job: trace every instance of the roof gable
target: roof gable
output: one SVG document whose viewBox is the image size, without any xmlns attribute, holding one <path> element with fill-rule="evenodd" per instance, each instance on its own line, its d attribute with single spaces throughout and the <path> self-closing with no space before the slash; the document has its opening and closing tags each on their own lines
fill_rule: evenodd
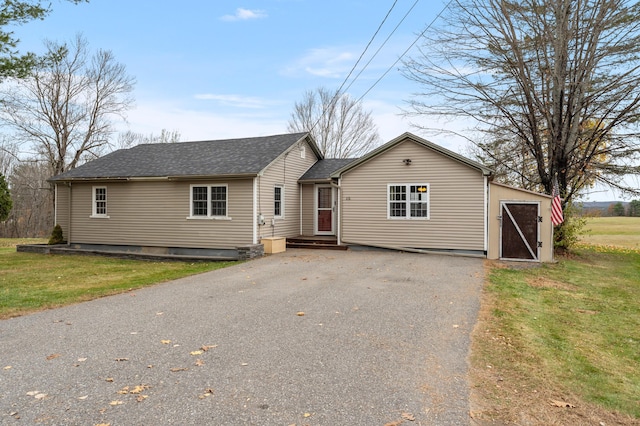
<svg viewBox="0 0 640 426">
<path fill-rule="evenodd" d="M 56 181 L 103 179 L 202 177 L 223 176 L 254 176 L 259 174 L 278 158 L 299 142 L 306 138 L 318 158 L 323 158 L 309 133 L 294 133 L 260 137 L 206 141 L 153 144 L 142 144 L 129 149 L 124 149 L 116 151 L 52 178 L 49 180 Z"/>
<path fill-rule="evenodd" d="M 476 169 L 486 176 L 490 176 L 492 172 L 490 169 L 479 163 L 469 159 L 463 156 L 415 135 L 411 133 L 407 132 L 375 149 L 364 156 L 356 160 L 337 170 L 331 174 L 331 178 L 338 178 L 346 172 L 355 168 L 377 156 L 393 148 L 406 140 L 410 140 L 420 145 L 437 153 L 467 166 L 471 168 Z"/>
</svg>

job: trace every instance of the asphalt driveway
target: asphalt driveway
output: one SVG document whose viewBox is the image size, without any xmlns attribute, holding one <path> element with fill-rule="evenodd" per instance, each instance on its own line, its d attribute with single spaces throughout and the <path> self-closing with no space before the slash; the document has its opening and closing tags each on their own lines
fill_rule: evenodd
<svg viewBox="0 0 640 426">
<path fill-rule="evenodd" d="M 469 425 L 468 370 L 469 335 L 477 318 L 483 274 L 482 259 L 378 251 L 346 252 L 292 250 L 225 269 L 162 284 L 155 287 L 0 322 L 0 424 L 89 425 L 103 424 L 118 425 L 383 425 L 390 423 L 409 425 Z"/>
</svg>

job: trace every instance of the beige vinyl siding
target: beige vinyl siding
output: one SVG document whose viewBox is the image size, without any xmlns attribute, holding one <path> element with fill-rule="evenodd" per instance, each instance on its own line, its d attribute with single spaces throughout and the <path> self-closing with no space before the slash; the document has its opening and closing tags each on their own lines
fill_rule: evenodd
<svg viewBox="0 0 640 426">
<path fill-rule="evenodd" d="M 258 227 L 258 237 L 294 237 L 300 235 L 300 191 L 298 180 L 318 159 L 305 139 L 302 144 L 305 148 L 305 158 L 301 158 L 301 152 L 298 146 L 294 145 L 286 154 L 282 156 L 267 168 L 262 176 L 258 177 L 258 192 L 259 196 L 258 211 L 265 217 L 265 225 Z M 272 219 L 274 219 L 274 189 L 275 185 L 284 185 L 284 217 L 275 219 L 275 226 L 272 227 Z"/>
<path fill-rule="evenodd" d="M 168 181 L 139 181 L 100 183 L 74 183 L 72 197 L 72 229 L 71 242 L 76 243 L 198 248 L 231 248 L 252 243 L 253 212 L 252 208 L 253 179 L 248 179 L 236 180 Z M 221 184 L 227 184 L 227 216 L 232 220 L 200 219 L 187 219 L 190 215 L 190 193 L 192 184 L 206 186 Z M 92 208 L 92 190 L 93 186 L 102 186 L 107 188 L 107 218 L 91 218 Z"/>
<path fill-rule="evenodd" d="M 65 241 L 69 239 L 69 202 L 70 190 L 68 185 L 57 183 L 56 186 L 55 223 L 63 229 L 63 237 Z"/>
<path fill-rule="evenodd" d="M 341 239 L 348 243 L 417 248 L 468 250 L 484 250 L 484 177 L 480 171 L 407 140 L 380 154 L 344 174 L 341 183 L 341 218 L 342 224 Z M 387 219 L 387 184 L 429 184 L 429 219 Z M 403 163 L 403 159 L 412 159 L 409 167 Z"/>
<path fill-rule="evenodd" d="M 303 184 L 302 187 L 302 235 L 307 236 L 314 236 L 315 196 L 315 184 Z"/>
<path fill-rule="evenodd" d="M 540 207 L 539 211 L 542 218 L 539 230 L 539 237 L 542 244 L 540 252 L 540 261 L 545 262 L 549 262 L 553 261 L 553 227 L 551 221 L 551 197 L 545 195 L 494 183 L 489 184 L 489 199 L 488 232 L 489 239 L 487 259 L 498 259 L 500 254 L 500 226 L 501 202 L 536 202 L 540 203 Z"/>
</svg>

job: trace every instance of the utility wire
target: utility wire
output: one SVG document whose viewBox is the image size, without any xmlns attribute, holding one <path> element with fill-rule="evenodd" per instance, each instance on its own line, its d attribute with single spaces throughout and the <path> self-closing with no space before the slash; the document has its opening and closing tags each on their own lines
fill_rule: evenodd
<svg viewBox="0 0 640 426">
<path fill-rule="evenodd" d="M 323 106 L 323 110 L 318 119 L 308 131 L 311 132 L 319 123 L 330 108 L 332 109 L 334 105 L 337 100 L 341 95 L 342 89 L 347 82 L 354 71 L 364 56 L 382 27 L 397 4 L 398 0 L 395 0 L 391 7 L 380 24 L 356 62 L 328 104 Z"/>
<path fill-rule="evenodd" d="M 337 91 L 335 97 L 337 97 L 341 93 L 342 89 L 364 56 L 384 24 L 395 7 L 398 0 L 395 0 L 388 12 L 369 41 L 367 45 L 354 65 Z"/>
<path fill-rule="evenodd" d="M 359 102 L 382 80 L 396 65 L 415 45 L 424 35 L 431 27 L 440 17 L 451 4 L 454 0 L 450 0 L 443 8 L 438 14 L 420 34 L 416 38 L 411 44 L 397 59 L 382 75 L 382 76 L 371 85 L 363 94 L 356 100 Z"/>
<path fill-rule="evenodd" d="M 388 36 L 360 71 L 354 78 L 345 90 L 346 93 L 349 89 L 355 82 L 370 64 L 377 55 L 382 49 L 404 21 L 407 17 L 413 10 L 420 0 L 415 0 L 415 2 Z"/>
</svg>

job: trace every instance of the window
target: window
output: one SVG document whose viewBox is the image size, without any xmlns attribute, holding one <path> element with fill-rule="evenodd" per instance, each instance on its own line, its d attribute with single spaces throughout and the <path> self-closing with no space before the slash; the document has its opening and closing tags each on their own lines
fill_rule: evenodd
<svg viewBox="0 0 640 426">
<path fill-rule="evenodd" d="M 93 187 L 92 192 L 92 217 L 102 217 L 107 218 L 107 187 Z"/>
<path fill-rule="evenodd" d="M 429 184 L 388 184 L 388 219 L 429 219 Z"/>
<path fill-rule="evenodd" d="M 281 184 L 274 187 L 274 217 L 279 218 L 284 218 L 284 188 Z"/>
<path fill-rule="evenodd" d="M 227 217 L 227 185 L 212 185 L 208 186 L 200 185 L 191 185 L 191 218 L 216 218 Z"/>
</svg>

